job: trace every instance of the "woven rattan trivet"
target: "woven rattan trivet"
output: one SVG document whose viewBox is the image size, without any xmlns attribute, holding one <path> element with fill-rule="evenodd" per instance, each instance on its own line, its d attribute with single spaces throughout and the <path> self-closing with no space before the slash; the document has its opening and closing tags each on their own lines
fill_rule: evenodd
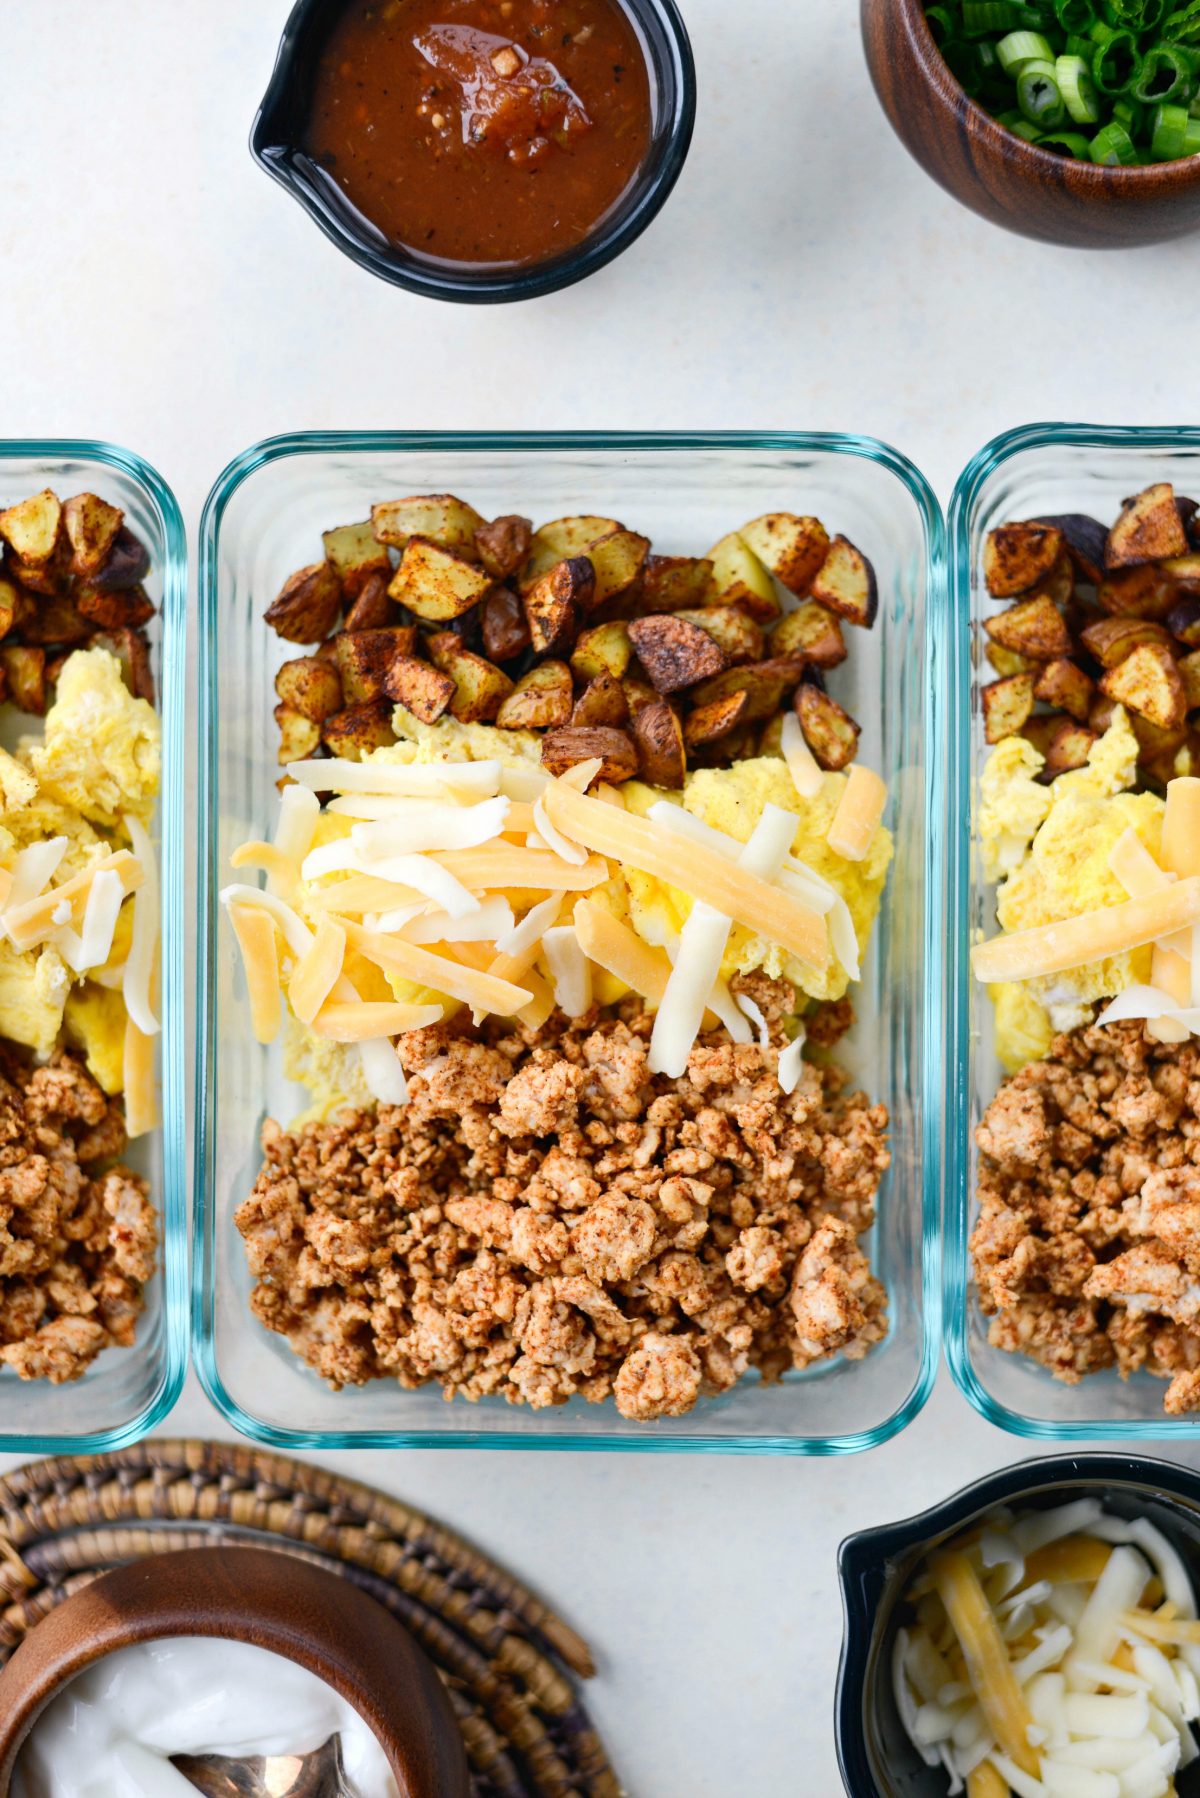
<svg viewBox="0 0 1200 1798">
<path fill-rule="evenodd" d="M 587 1677 L 594 1671 L 586 1643 L 520 1584 L 440 1524 L 377 1491 L 305 1464 L 247 1447 L 208 1442 L 150 1440 L 137 1447 L 97 1457 L 50 1459 L 21 1468 L 0 1483 L 0 1666 L 47 1612 L 81 1586 L 117 1564 L 183 1547 L 251 1543 L 317 1562 L 360 1586 L 401 1619 L 441 1671 L 460 1721 L 478 1798 L 619 1798 L 621 1788 L 569 1675 Z"/>
</svg>

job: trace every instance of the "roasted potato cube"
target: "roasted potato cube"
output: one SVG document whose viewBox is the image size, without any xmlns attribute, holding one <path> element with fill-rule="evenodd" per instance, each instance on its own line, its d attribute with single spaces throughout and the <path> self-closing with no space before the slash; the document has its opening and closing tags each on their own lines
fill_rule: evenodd
<svg viewBox="0 0 1200 1798">
<path fill-rule="evenodd" d="M 65 535 L 59 550 L 44 564 L 25 563 L 11 554 L 5 557 L 4 567 L 6 574 L 26 589 L 29 593 L 44 597 L 55 597 L 66 591 L 72 583 Z"/>
<path fill-rule="evenodd" d="M 141 585 L 111 591 L 98 588 L 89 582 L 78 587 L 75 600 L 80 615 L 94 627 L 109 630 L 140 627 L 148 623 L 155 613 L 155 607 Z"/>
<path fill-rule="evenodd" d="M 768 513 L 741 527 L 739 534 L 744 542 L 770 572 L 790 591 L 802 598 L 809 595 L 812 582 L 826 560 L 830 546 L 829 534 L 818 519 L 785 513 Z"/>
<path fill-rule="evenodd" d="M 1090 678 L 1077 664 L 1064 658 L 1045 665 L 1039 671 L 1033 691 L 1034 699 L 1066 712 L 1079 722 L 1086 722 L 1092 706 L 1096 690 Z"/>
<path fill-rule="evenodd" d="M 1117 702 L 1097 691 L 1086 720 L 1089 729 L 1098 735 L 1104 735 L 1110 727 L 1118 708 Z"/>
<path fill-rule="evenodd" d="M 357 599 L 369 581 L 378 576 L 389 581 L 391 574 L 391 561 L 386 547 L 376 538 L 371 520 L 326 530 L 322 537 L 326 558 L 338 579 L 346 599 L 352 601 Z"/>
<path fill-rule="evenodd" d="M 783 617 L 771 634 L 771 647 L 774 655 L 801 656 L 809 665 L 829 670 L 845 660 L 848 654 L 842 629 L 838 617 L 814 600 L 805 603 Z"/>
<path fill-rule="evenodd" d="M 859 628 L 870 628 L 875 620 L 878 608 L 878 587 L 873 564 L 852 544 L 840 535 L 833 539 L 826 558 L 809 585 L 812 598 Z"/>
<path fill-rule="evenodd" d="M 622 728 L 630 722 L 630 711 L 624 691 L 619 680 L 606 670 L 593 679 L 575 702 L 570 719 L 571 725 L 577 727 L 595 727 Z"/>
<path fill-rule="evenodd" d="M 640 581 L 650 550 L 650 542 L 646 537 L 622 528 L 596 539 L 587 552 L 594 569 L 594 593 L 591 605 L 597 608 L 635 589 Z"/>
<path fill-rule="evenodd" d="M 1110 616 L 1125 616 L 1161 622 L 1168 617 L 1178 599 L 1178 584 L 1156 565 L 1140 565 L 1109 573 L 1097 589 L 1097 601 L 1102 610 Z"/>
<path fill-rule="evenodd" d="M 1176 504 L 1173 486 L 1165 481 L 1152 485 L 1126 502 L 1106 541 L 1105 566 L 1110 569 L 1146 563 L 1184 555 L 1189 547 L 1187 535 Z"/>
<path fill-rule="evenodd" d="M 984 548 L 984 576 L 988 591 L 995 598 L 1011 598 L 1037 587 L 1048 577 L 1058 561 L 1064 546 L 1063 532 L 1056 527 L 1033 521 L 1000 525 L 988 533 Z"/>
<path fill-rule="evenodd" d="M 582 681 L 590 681 L 606 671 L 619 680 L 625 676 L 631 663 L 633 651 L 627 624 L 621 620 L 590 627 L 580 634 L 571 657 L 571 668 Z"/>
<path fill-rule="evenodd" d="M 1187 698 L 1183 680 L 1174 656 L 1160 645 L 1145 643 L 1137 647 L 1116 667 L 1109 670 L 1100 681 L 1101 691 L 1164 730 L 1183 725 L 1187 714 Z"/>
<path fill-rule="evenodd" d="M 704 607 L 715 600 L 713 562 L 707 558 L 675 557 L 648 555 L 643 573 L 642 606 L 645 612 L 677 611 L 689 607 Z"/>
<path fill-rule="evenodd" d="M 637 753 L 637 764 L 642 780 L 655 787 L 671 790 L 682 788 L 686 771 L 686 757 L 683 731 L 679 715 L 667 699 L 659 699 L 638 710 L 633 720 L 633 731 Z"/>
<path fill-rule="evenodd" d="M 990 640 L 985 647 L 985 655 L 988 662 L 998 675 L 1003 677 L 1035 670 L 1039 665 L 1029 658 L 1006 649 Z"/>
<path fill-rule="evenodd" d="M 286 662 L 276 674 L 274 686 L 279 700 L 308 719 L 319 724 L 345 706 L 342 683 L 338 669 L 332 662 L 313 656 L 305 656 Z"/>
<path fill-rule="evenodd" d="M 1200 649 L 1180 659 L 1178 663 L 1179 671 L 1184 683 L 1186 698 L 1189 711 L 1200 709 Z"/>
<path fill-rule="evenodd" d="M 631 716 L 636 716 L 637 711 L 646 705 L 655 703 L 659 695 L 650 683 L 642 679 L 639 674 L 628 674 L 620 681 Z"/>
<path fill-rule="evenodd" d="M 488 657 L 494 662 L 501 663 L 511 661 L 522 655 L 529 648 L 531 639 L 529 625 L 522 603 L 510 589 L 502 587 L 493 590 L 484 602 L 481 614 L 482 641 Z"/>
<path fill-rule="evenodd" d="M 725 536 L 709 553 L 713 569 L 712 580 L 716 598 L 724 605 L 737 605 L 756 621 L 768 626 L 780 615 L 781 607 L 771 573 L 738 532 Z"/>
<path fill-rule="evenodd" d="M 1161 727 L 1136 711 L 1129 711 L 1128 716 L 1129 724 L 1139 744 L 1139 761 L 1144 763 L 1167 754 L 1174 755 L 1188 739 L 1189 731 L 1186 722 L 1169 728 Z"/>
<path fill-rule="evenodd" d="M 1171 577 L 1186 593 L 1194 595 L 1200 591 L 1200 552 L 1193 550 L 1189 554 L 1164 560 L 1161 565 L 1163 572 Z"/>
<path fill-rule="evenodd" d="M 598 539 L 625 529 L 617 520 L 600 516 L 582 515 L 562 518 L 542 526 L 534 533 L 529 554 L 518 580 L 518 589 L 523 595 L 558 563 L 584 556 Z"/>
<path fill-rule="evenodd" d="M 105 648 L 116 657 L 120 664 L 125 685 L 134 696 L 145 699 L 151 704 L 155 704 L 155 687 L 148 644 L 143 634 L 136 629 L 123 629 L 117 631 L 97 634 L 93 639 L 93 646 Z"/>
<path fill-rule="evenodd" d="M 724 672 L 696 687 L 688 696 L 693 706 L 698 709 L 739 690 L 746 692 L 747 704 L 740 723 L 747 725 L 762 722 L 780 710 L 786 694 L 791 693 L 805 673 L 805 664 L 801 658 L 778 657 Z"/>
<path fill-rule="evenodd" d="M 390 566 L 389 573 L 374 573 L 365 580 L 345 617 L 344 630 L 353 633 L 390 627 L 395 614 L 395 609 L 388 593 Z"/>
<path fill-rule="evenodd" d="M 342 631 L 335 639 L 334 661 L 341 680 L 345 705 L 355 705 L 385 697 L 387 670 L 398 655 L 409 653 L 411 648 L 411 633 L 402 626 L 354 633 Z"/>
<path fill-rule="evenodd" d="M 379 544 L 404 550 L 412 539 L 419 538 L 461 558 L 473 561 L 477 557 L 476 532 L 485 522 L 474 508 L 451 495 L 435 494 L 379 503 L 372 506 L 371 523 L 373 534 Z"/>
<path fill-rule="evenodd" d="M 718 644 L 729 666 L 762 659 L 765 648 L 764 631 L 739 607 L 714 606 L 705 608 L 678 610 L 673 616 L 706 632 Z"/>
<path fill-rule="evenodd" d="M 392 702 L 384 698 L 349 706 L 326 720 L 321 728 L 321 738 L 335 755 L 350 760 L 359 760 L 369 751 L 391 745 L 395 740 L 391 722 L 393 710 Z"/>
<path fill-rule="evenodd" d="M 274 715 L 281 735 L 277 755 L 280 765 L 309 758 L 321 743 L 321 725 L 290 705 L 282 701 L 274 707 Z"/>
<path fill-rule="evenodd" d="M 1085 766 L 1092 748 L 1097 740 L 1094 734 L 1082 724 L 1070 718 L 1057 719 L 1054 729 L 1047 739 L 1044 751 L 1045 765 L 1040 777 L 1044 781 L 1052 780 L 1060 774 Z"/>
<path fill-rule="evenodd" d="M 724 671 L 728 662 L 717 641 L 707 631 L 675 614 L 657 614 L 629 621 L 629 636 L 640 661 L 658 693 L 674 693 L 693 686 Z"/>
<path fill-rule="evenodd" d="M 265 621 L 283 640 L 305 644 L 321 642 L 329 635 L 341 610 L 342 596 L 338 580 L 328 562 L 322 561 L 299 570 L 286 581 L 279 595 L 264 614 Z"/>
<path fill-rule="evenodd" d="M 453 717 L 461 723 L 488 722 L 494 721 L 502 704 L 513 692 L 515 686 L 509 676 L 484 658 L 465 648 L 455 633 L 447 631 L 430 637 L 426 645 L 435 666 L 453 680 L 456 689 L 448 707 Z"/>
<path fill-rule="evenodd" d="M 574 705 L 574 692 L 570 668 L 560 660 L 549 660 L 535 666 L 519 681 L 500 707 L 495 721 L 501 729 L 546 730 L 569 725 Z"/>
<path fill-rule="evenodd" d="M 9 579 L 0 570 L 0 637 L 7 635 L 33 608 L 37 602 L 15 582 Z"/>
<path fill-rule="evenodd" d="M 523 596 L 532 646 L 539 654 L 558 656 L 569 650 L 574 643 L 581 617 L 591 606 L 595 588 L 595 577 L 592 563 L 585 555 L 557 562 Z"/>
<path fill-rule="evenodd" d="M 444 623 L 466 614 L 485 597 L 491 585 L 490 577 L 481 568 L 425 537 L 413 536 L 407 541 L 398 570 L 389 587 L 389 596 L 425 621 Z"/>
<path fill-rule="evenodd" d="M 532 543 L 532 522 L 521 515 L 504 515 L 477 527 L 475 535 L 476 552 L 485 569 L 495 580 L 505 581 L 523 567 L 529 556 Z"/>
<path fill-rule="evenodd" d="M 557 777 L 583 762 L 599 758 L 602 764 L 595 780 L 617 784 L 632 778 L 638 771 L 638 757 L 633 742 L 624 731 L 606 728 L 568 726 L 552 730 L 544 737 L 541 747 L 542 766 Z"/>
<path fill-rule="evenodd" d="M 861 732 L 857 724 L 831 696 L 815 684 L 803 681 L 796 692 L 795 708 L 804 736 L 818 763 L 824 770 L 835 771 L 843 769 L 854 760 Z"/>
<path fill-rule="evenodd" d="M 40 568 L 53 561 L 60 546 L 64 510 L 57 496 L 49 488 L 0 512 L 0 538 L 4 539 L 20 562 L 32 569 Z"/>
<path fill-rule="evenodd" d="M 427 724 L 434 724 L 444 713 L 456 695 L 456 681 L 450 674 L 414 657 L 402 655 L 392 661 L 385 678 L 385 693 L 421 722 Z"/>
<path fill-rule="evenodd" d="M 743 722 L 749 701 L 747 693 L 742 690 L 711 701 L 706 705 L 697 707 L 684 719 L 683 732 L 685 745 L 688 750 L 717 741 L 726 736 Z"/>
<path fill-rule="evenodd" d="M 109 554 L 102 567 L 91 576 L 90 584 L 98 590 L 113 591 L 136 586 L 143 581 L 151 566 L 148 548 L 123 524 L 117 533 Z"/>
<path fill-rule="evenodd" d="M 1002 647 L 1037 661 L 1048 661 L 1069 656 L 1073 647 L 1069 631 L 1061 614 L 1050 598 L 1042 593 L 1017 603 L 995 618 L 985 621 L 984 628 L 988 636 Z"/>
<path fill-rule="evenodd" d="M 95 634 L 96 624 L 84 617 L 74 600 L 64 596 L 40 598 L 24 617 L 20 628 L 23 640 L 31 644 L 45 646 L 77 646 L 86 642 Z M 123 621 L 115 619 L 110 622 L 115 625 Z"/>
<path fill-rule="evenodd" d="M 1044 516 L 1035 521 L 1039 525 L 1060 531 L 1075 571 L 1079 578 L 1093 586 L 1098 585 L 1104 574 L 1107 532 L 1103 524 L 1089 515 L 1075 514 Z"/>
<path fill-rule="evenodd" d="M 1183 597 L 1173 608 L 1167 619 L 1167 626 L 1172 635 L 1188 648 L 1200 647 L 1200 598 Z"/>
<path fill-rule="evenodd" d="M 1091 656 L 1105 669 L 1113 669 L 1136 648 L 1144 644 L 1156 645 L 1169 653 L 1173 648 L 1171 636 L 1163 626 L 1150 621 L 1122 618 L 1107 618 L 1083 630 L 1081 642 Z"/>
<path fill-rule="evenodd" d="M 1064 549 L 1048 575 L 1039 583 L 1037 591 L 1050 597 L 1056 605 L 1065 608 L 1074 601 L 1076 589 L 1075 569 L 1068 552 Z"/>
<path fill-rule="evenodd" d="M 113 547 L 124 518 L 123 512 L 92 493 L 83 493 L 68 499 L 62 509 L 62 521 L 72 553 L 72 572 L 88 580 L 103 567 Z"/>
<path fill-rule="evenodd" d="M 1004 738 L 1018 734 L 1034 710 L 1034 677 L 1030 674 L 1018 674 L 990 683 L 981 689 L 981 698 L 985 727 L 985 740 L 990 745 L 999 744 Z"/>
</svg>

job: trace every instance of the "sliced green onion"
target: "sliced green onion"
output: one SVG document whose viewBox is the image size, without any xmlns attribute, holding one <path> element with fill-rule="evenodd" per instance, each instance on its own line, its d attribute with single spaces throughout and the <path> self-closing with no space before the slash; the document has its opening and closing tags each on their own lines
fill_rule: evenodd
<svg viewBox="0 0 1200 1798">
<path fill-rule="evenodd" d="M 1129 133 L 1117 121 L 1112 121 L 1098 132 L 1091 142 L 1090 153 L 1092 162 L 1104 166 L 1128 166 L 1138 161 L 1138 154 Z"/>
<path fill-rule="evenodd" d="M 1153 160 L 1161 162 L 1178 160 L 1183 154 L 1190 119 L 1185 107 L 1172 104 L 1163 104 L 1156 109 L 1153 120 L 1150 144 L 1150 150 Z"/>
<path fill-rule="evenodd" d="M 1017 136 L 1032 144 L 1039 143 L 1042 135 L 1040 128 L 1033 122 L 1023 117 L 1018 117 L 1015 123 L 1008 127 L 1012 134 Z"/>
<path fill-rule="evenodd" d="M 1095 42 L 1089 37 L 1078 34 L 1069 34 L 1066 41 L 1064 54 L 1077 57 L 1086 64 L 1090 73 L 1097 49 Z"/>
<path fill-rule="evenodd" d="M 1062 55 L 1055 60 L 1055 77 L 1069 116 L 1076 123 L 1097 123 L 1101 117 L 1099 100 L 1088 64 L 1081 57 Z"/>
<path fill-rule="evenodd" d="M 1136 140 L 1143 131 L 1146 119 L 1146 109 L 1138 103 L 1122 98 L 1113 105 L 1113 119 L 1124 127 L 1131 137 Z"/>
<path fill-rule="evenodd" d="M 1055 0 L 1055 11 L 1060 27 L 1069 33 L 1086 31 L 1096 18 L 1096 11 L 1094 0 Z"/>
<path fill-rule="evenodd" d="M 1141 74 L 1142 60 L 1133 32 L 1117 31 L 1101 45 L 1093 64 L 1092 73 L 1096 85 L 1104 94 L 1117 95 L 1129 92 Z"/>
<path fill-rule="evenodd" d="M 1027 8 L 1010 0 L 963 0 L 962 13 L 963 30 L 971 37 L 991 32 L 1007 33 L 1025 24 Z"/>
<path fill-rule="evenodd" d="M 1022 116 L 1042 129 L 1055 130 L 1066 121 L 1066 108 L 1057 82 L 1054 63 L 1036 61 L 1025 65 L 1017 79 L 1017 100 Z"/>
<path fill-rule="evenodd" d="M 1005 36 L 997 46 L 997 53 L 1002 67 L 1007 74 L 1016 76 L 1026 64 L 1032 61 L 1053 62 L 1054 53 L 1047 39 L 1039 33 L 1027 31 L 1014 31 Z"/>
<path fill-rule="evenodd" d="M 1065 132 L 1046 134 L 1039 139 L 1041 147 L 1085 161 L 1089 160 L 1091 148 L 1089 139 L 1078 133 Z"/>
<path fill-rule="evenodd" d="M 1183 153 L 1185 157 L 1200 155 L 1200 119 L 1189 116 L 1188 124 L 1185 133 Z"/>
<path fill-rule="evenodd" d="M 1137 99 L 1149 104 L 1166 104 L 1180 99 L 1187 100 L 1195 89 L 1195 80 L 1190 61 L 1172 45 L 1163 43 L 1155 46 L 1146 53 L 1141 72 L 1131 91 Z"/>
<path fill-rule="evenodd" d="M 957 18 L 948 6 L 934 5 L 926 9 L 926 16 L 936 43 L 940 48 L 957 34 L 959 27 Z"/>
</svg>

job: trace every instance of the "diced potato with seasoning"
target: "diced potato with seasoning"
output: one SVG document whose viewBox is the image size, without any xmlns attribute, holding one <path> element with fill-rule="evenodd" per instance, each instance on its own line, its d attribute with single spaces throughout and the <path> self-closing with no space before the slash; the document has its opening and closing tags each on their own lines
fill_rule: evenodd
<svg viewBox="0 0 1200 1798">
<path fill-rule="evenodd" d="M 412 536 L 407 541 L 398 570 L 389 587 L 390 596 L 419 618 L 431 622 L 446 622 L 462 616 L 481 601 L 491 585 L 491 577 L 480 567 L 427 538 Z"/>
</svg>

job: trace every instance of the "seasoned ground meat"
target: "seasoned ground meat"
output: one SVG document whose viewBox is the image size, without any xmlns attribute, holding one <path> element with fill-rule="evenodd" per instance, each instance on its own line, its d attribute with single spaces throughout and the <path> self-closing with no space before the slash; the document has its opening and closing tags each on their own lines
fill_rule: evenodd
<svg viewBox="0 0 1200 1798">
<path fill-rule="evenodd" d="M 132 1345 L 145 1285 L 154 1273 L 158 1226 L 145 1181 L 112 1160 L 126 1147 L 121 1102 L 108 1099 L 77 1058 L 65 1053 L 36 1070 L 0 1044 L 0 1360 L 23 1379 L 47 1379 L 57 1384 L 78 1378 L 105 1347 Z"/>
<path fill-rule="evenodd" d="M 1141 1368 L 1171 1381 L 1165 1404 L 1172 1413 L 1200 1406 L 1200 1043 L 1160 1044 L 1133 1022 L 1104 1027 L 1084 1026 L 1056 1039 L 1046 1060 L 1030 1064 L 1004 1084 L 978 1127 L 980 1216 L 971 1240 L 975 1277 L 993 1345 L 1028 1355 L 1071 1384 L 1092 1371 L 1115 1366 L 1123 1377 Z"/>
<path fill-rule="evenodd" d="M 536 1035 L 494 1019 L 471 1039 L 448 1029 L 416 1032 L 399 1046 L 412 1083 L 407 1107 L 352 1112 L 290 1133 L 269 1122 L 263 1132 L 264 1166 L 236 1217 L 254 1278 L 254 1313 L 334 1387 L 390 1377 L 409 1389 L 430 1380 L 471 1401 L 492 1394 L 536 1407 L 613 1398 L 624 1416 L 645 1421 L 683 1414 L 754 1367 L 768 1381 L 830 1355 L 860 1356 L 885 1333 L 885 1298 L 858 1241 L 873 1221 L 876 1190 L 889 1161 L 886 1109 L 846 1090 L 846 1076 L 837 1068 L 808 1066 L 795 1093 L 784 1095 L 775 1076 L 776 1050 L 732 1044 L 721 1032 L 698 1041 L 682 1080 L 651 1076 L 646 1060 L 652 1021 L 635 1001 L 570 1023 L 558 1014 Z M 785 1012 L 764 989 L 761 1008 L 771 1025 Z"/>
</svg>

